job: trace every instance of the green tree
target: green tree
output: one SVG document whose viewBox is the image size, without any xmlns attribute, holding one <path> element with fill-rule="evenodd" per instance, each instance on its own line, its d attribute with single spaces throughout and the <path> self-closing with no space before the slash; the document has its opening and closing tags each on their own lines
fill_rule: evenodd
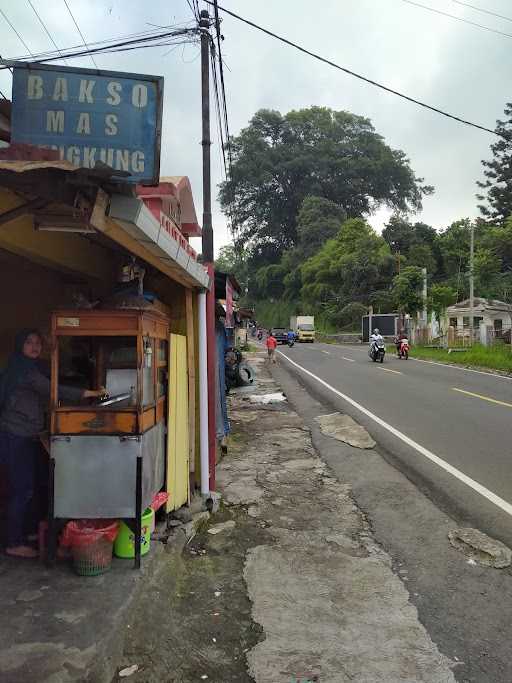
<svg viewBox="0 0 512 683">
<path fill-rule="evenodd" d="M 382 236 L 387 242 L 394 253 L 399 253 L 406 255 L 415 241 L 415 234 L 413 226 L 402 216 L 398 214 L 392 215 L 382 231 Z"/>
<path fill-rule="evenodd" d="M 497 141 L 491 145 L 491 149 L 493 157 L 491 161 L 483 161 L 485 180 L 476 184 L 486 193 L 477 195 L 478 199 L 487 203 L 479 206 L 482 215 L 486 218 L 502 224 L 512 215 L 512 103 L 507 103 L 504 112 L 506 116 L 505 120 L 498 120 L 495 130 L 499 137 Z"/>
<path fill-rule="evenodd" d="M 330 239 L 334 237 L 347 217 L 343 208 L 332 201 L 323 197 L 307 196 L 302 202 L 297 219 L 297 250 L 302 258 L 309 258 Z"/>
<path fill-rule="evenodd" d="M 408 313 L 415 318 L 418 312 L 423 308 L 422 288 L 423 284 L 423 275 L 421 269 L 415 266 L 408 266 L 402 270 L 402 272 L 394 278 L 392 291 L 395 304 L 401 312 Z"/>
<path fill-rule="evenodd" d="M 237 237 L 245 243 L 272 245 L 278 255 L 298 244 L 297 219 L 303 200 L 310 195 L 321 196 L 341 206 L 348 216 L 357 217 L 371 212 L 383 204 L 401 211 L 420 208 L 422 196 L 434 190 L 414 175 L 404 152 L 390 148 L 376 132 L 368 119 L 346 112 L 317 107 L 282 114 L 276 111 L 262 109 L 254 115 L 247 128 L 229 142 L 233 160 L 231 177 L 220 186 L 220 203 L 225 210 L 229 209 L 237 229 Z"/>
<path fill-rule="evenodd" d="M 433 284 L 430 290 L 429 299 L 429 307 L 436 315 L 437 320 L 441 320 L 444 313 L 449 306 L 455 303 L 456 299 L 456 292 L 453 288 L 443 284 Z"/>
<path fill-rule="evenodd" d="M 302 285 L 301 294 L 303 301 L 311 305 L 328 304 L 331 317 L 349 303 L 357 301 L 366 304 L 371 294 L 382 289 L 384 284 L 390 281 L 394 265 L 394 260 L 385 241 L 362 219 L 350 219 L 344 222 L 335 238 L 330 240 L 311 258 L 301 268 Z"/>
<path fill-rule="evenodd" d="M 215 269 L 219 271 L 229 273 L 235 276 L 245 293 L 248 283 L 248 275 L 247 252 L 242 248 L 237 248 L 231 243 L 220 248 L 218 256 L 215 262 Z"/>
</svg>

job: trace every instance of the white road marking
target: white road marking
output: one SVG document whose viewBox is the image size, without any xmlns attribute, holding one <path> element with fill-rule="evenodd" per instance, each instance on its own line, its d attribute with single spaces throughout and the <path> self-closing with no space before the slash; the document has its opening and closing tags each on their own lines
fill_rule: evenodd
<svg viewBox="0 0 512 683">
<path fill-rule="evenodd" d="M 402 373 L 403 372 L 394 370 L 387 368 L 385 368 L 381 366 L 378 366 L 378 369 L 388 372 L 400 375 L 402 375 Z"/>
<path fill-rule="evenodd" d="M 321 352 L 327 355 L 330 355 L 330 352 L 329 351 L 321 350 Z"/>
<path fill-rule="evenodd" d="M 499 508 L 512 517 L 512 505 L 478 482 L 457 469 L 394 427 L 348 396 L 339 391 L 311 372 L 286 356 L 284 356 L 289 362 L 300 370 L 311 377 L 364 414 L 385 429 L 409 446 L 445 471 L 450 474 Z"/>
<path fill-rule="evenodd" d="M 512 380 L 512 376 L 504 375 L 460 366 L 454 364 L 444 363 L 428 360 L 420 359 L 409 356 L 409 360 L 413 360 L 413 361 L 427 364 L 431 364 L 447 368 L 479 374 L 481 374 L 497 378 L 508 380 Z"/>
<path fill-rule="evenodd" d="M 350 362 L 355 362 L 355 360 L 347 357 L 342 357 L 342 359 L 347 361 Z"/>
</svg>

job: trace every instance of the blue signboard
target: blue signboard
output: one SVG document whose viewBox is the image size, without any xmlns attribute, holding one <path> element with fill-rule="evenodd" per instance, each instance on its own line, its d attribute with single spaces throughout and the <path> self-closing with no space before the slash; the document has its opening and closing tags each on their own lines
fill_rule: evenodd
<svg viewBox="0 0 512 683">
<path fill-rule="evenodd" d="M 163 87 L 163 77 L 24 63 L 13 63 L 12 142 L 25 143 L 57 150 L 61 158 L 79 167 L 92 168 L 99 162 L 130 174 L 125 181 L 157 185 L 159 179 L 160 147 Z"/>
</svg>

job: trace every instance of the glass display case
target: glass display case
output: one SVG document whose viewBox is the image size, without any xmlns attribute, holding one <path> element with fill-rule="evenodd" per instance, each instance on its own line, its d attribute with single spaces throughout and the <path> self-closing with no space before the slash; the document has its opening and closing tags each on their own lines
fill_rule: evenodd
<svg viewBox="0 0 512 683">
<path fill-rule="evenodd" d="M 169 347 L 169 320 L 160 313 L 143 310 L 81 310 L 76 311 L 56 311 L 52 316 L 51 402 L 50 413 L 50 530 L 49 549 L 50 559 L 54 557 L 57 520 L 97 518 L 124 519 L 133 529 L 136 538 L 140 540 L 140 520 L 143 512 L 165 481 L 165 439 Z M 102 398 L 75 402 L 61 400 L 63 384 L 83 389 L 106 390 Z M 136 544 L 136 565 L 140 566 L 140 544 Z"/>
</svg>

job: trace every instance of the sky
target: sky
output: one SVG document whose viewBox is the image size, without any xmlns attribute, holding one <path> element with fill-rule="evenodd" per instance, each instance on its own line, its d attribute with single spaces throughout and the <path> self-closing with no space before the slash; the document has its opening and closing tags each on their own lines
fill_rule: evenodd
<svg viewBox="0 0 512 683">
<path fill-rule="evenodd" d="M 220 0 L 221 5 L 343 66 L 439 108 L 492 129 L 511 97 L 512 53 L 512 7 L 509 0 L 467 0 L 473 6 L 510 17 L 504 20 L 461 5 L 457 0 L 416 0 L 422 4 L 511 35 L 507 37 L 422 9 L 403 0 Z M 319 62 L 221 13 L 227 101 L 231 135 L 236 135 L 260 108 L 276 109 L 282 113 L 314 105 L 349 111 L 370 118 L 375 128 L 390 146 L 405 151 L 416 174 L 435 187 L 435 193 L 424 200 L 423 211 L 412 216 L 441 230 L 458 218 L 477 216 L 476 181 L 482 178 L 482 159 L 490 158 L 490 145 L 496 138 L 491 134 L 467 127 L 409 103 Z M 161 175 L 188 175 L 191 181 L 198 217 L 201 223 L 201 120 L 199 47 L 194 44 L 174 48 L 162 47 L 95 57 L 98 68 L 161 75 L 165 78 L 161 165 Z M 193 16 L 186 0 L 66 0 L 87 42 L 91 42 L 191 20 Z M 32 52 L 55 49 L 27 0 L 0 0 L 0 6 Z M 81 39 L 63 0 L 31 0 L 59 48 L 80 45 Z M 0 16 L 1 57 L 16 58 L 28 52 L 4 18 Z M 215 200 L 213 220 L 216 252 L 230 241 L 226 220 Z M 212 118 L 212 178 L 214 191 L 223 177 L 216 123 Z M 369 218 L 379 232 L 390 213 L 384 208 Z M 8 71 L 0 71 L 0 88 L 9 98 L 12 80 Z M 73 59 L 71 65 L 92 67 L 90 58 Z"/>
</svg>

